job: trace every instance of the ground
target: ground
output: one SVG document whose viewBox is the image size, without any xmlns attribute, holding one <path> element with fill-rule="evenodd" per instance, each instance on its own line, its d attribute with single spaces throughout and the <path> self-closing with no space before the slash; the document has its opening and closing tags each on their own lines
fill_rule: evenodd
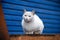
<svg viewBox="0 0 60 40">
<path fill-rule="evenodd" d="M 32 35 L 34 36 L 28 35 L 22 35 L 18 36 L 10 36 L 10 40 L 60 40 L 60 35 Z"/>
</svg>

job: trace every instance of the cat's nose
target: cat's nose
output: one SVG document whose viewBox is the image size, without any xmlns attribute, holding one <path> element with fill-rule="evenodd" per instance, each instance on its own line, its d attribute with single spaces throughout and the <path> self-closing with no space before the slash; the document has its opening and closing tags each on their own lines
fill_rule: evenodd
<svg viewBox="0 0 60 40">
<path fill-rule="evenodd" d="M 27 21 L 29 19 L 24 19 Z"/>
</svg>

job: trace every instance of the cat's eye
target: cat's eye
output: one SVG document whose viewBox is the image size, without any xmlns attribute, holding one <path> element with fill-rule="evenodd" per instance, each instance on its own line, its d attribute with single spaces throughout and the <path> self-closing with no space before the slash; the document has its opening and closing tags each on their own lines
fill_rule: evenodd
<svg viewBox="0 0 60 40">
<path fill-rule="evenodd" d="M 26 14 L 25 16 L 27 16 Z"/>
<path fill-rule="evenodd" d="M 30 15 L 29 17 L 31 17 Z"/>
</svg>

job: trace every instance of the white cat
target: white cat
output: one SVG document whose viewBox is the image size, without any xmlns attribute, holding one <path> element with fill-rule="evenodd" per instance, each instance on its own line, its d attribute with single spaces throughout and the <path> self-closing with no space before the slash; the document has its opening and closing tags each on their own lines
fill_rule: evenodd
<svg viewBox="0 0 60 40">
<path fill-rule="evenodd" d="M 29 11 L 24 10 L 24 12 L 22 22 L 23 32 L 24 30 L 25 34 L 42 34 L 44 27 L 42 20 L 36 15 L 34 11 L 31 12 Z"/>
</svg>

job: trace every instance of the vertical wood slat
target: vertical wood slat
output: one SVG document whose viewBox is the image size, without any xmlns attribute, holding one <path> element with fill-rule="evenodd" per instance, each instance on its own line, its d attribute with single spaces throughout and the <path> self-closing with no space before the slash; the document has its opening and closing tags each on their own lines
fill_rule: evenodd
<svg viewBox="0 0 60 40">
<path fill-rule="evenodd" d="M 2 5 L 0 3 L 0 38 L 2 38 L 4 40 L 9 40 L 8 30 L 7 29 L 6 24 L 4 19 L 4 15 L 2 11 Z M 2 33 L 2 37 L 1 35 Z"/>
</svg>

